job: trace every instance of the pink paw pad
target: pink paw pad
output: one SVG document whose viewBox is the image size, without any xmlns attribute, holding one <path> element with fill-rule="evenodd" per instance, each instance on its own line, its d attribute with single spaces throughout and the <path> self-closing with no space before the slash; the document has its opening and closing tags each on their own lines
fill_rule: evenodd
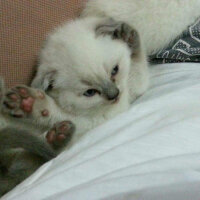
<svg viewBox="0 0 200 200">
<path fill-rule="evenodd" d="M 46 109 L 45 109 L 41 111 L 41 115 L 44 117 L 50 116 L 49 115 L 49 111 Z"/>
<path fill-rule="evenodd" d="M 26 116 L 26 115 L 31 113 L 32 111 L 35 100 L 35 99 L 31 94 L 31 92 L 29 88 L 21 86 L 17 86 L 9 90 L 6 95 L 3 103 L 4 105 L 4 111 L 10 115 L 14 117 L 16 117 L 21 118 Z"/>
<path fill-rule="evenodd" d="M 34 102 L 34 99 L 31 97 L 27 97 L 27 98 L 22 100 L 21 104 L 21 108 L 24 112 L 31 113 L 32 111 L 33 106 Z"/>
</svg>

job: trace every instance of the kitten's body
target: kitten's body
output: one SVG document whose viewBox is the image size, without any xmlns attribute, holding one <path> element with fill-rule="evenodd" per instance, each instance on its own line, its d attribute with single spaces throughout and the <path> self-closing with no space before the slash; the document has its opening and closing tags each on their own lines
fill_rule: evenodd
<svg viewBox="0 0 200 200">
<path fill-rule="evenodd" d="M 126 110 L 135 99 L 146 91 L 149 81 L 147 63 L 147 55 L 155 52 L 161 49 L 167 45 L 180 34 L 189 25 L 199 16 L 200 0 L 135 0 L 90 0 L 86 6 L 81 18 L 63 25 L 50 34 L 42 51 L 40 57 L 40 63 L 37 74 L 33 81 L 32 86 L 44 90 L 49 95 L 45 95 L 42 100 L 33 95 L 28 96 L 35 100 L 31 103 L 26 101 L 24 108 L 21 103 L 17 104 L 17 108 L 21 115 L 21 119 L 15 119 L 11 122 L 6 121 L 4 115 L 0 116 L 8 127 L 9 123 L 30 124 L 33 128 L 38 127 L 41 132 L 51 127 L 54 123 L 65 120 L 71 120 L 76 126 L 76 130 L 72 140 L 71 145 L 82 135 L 93 128 L 122 112 Z M 7 107 L 5 112 L 15 118 L 18 113 L 11 108 Z M 47 134 L 47 141 L 51 144 L 53 132 Z M 36 94 L 35 90 L 30 88 L 25 88 L 28 92 Z M 12 99 L 6 98 L 5 103 L 12 105 Z M 26 107 L 31 105 L 32 109 L 31 112 L 27 112 Z M 42 115 L 43 111 L 48 111 L 47 113 Z M 25 101 L 22 97 L 21 102 Z M 116 65 L 118 69 L 116 74 Z M 94 95 L 90 96 L 96 90 Z"/>
</svg>

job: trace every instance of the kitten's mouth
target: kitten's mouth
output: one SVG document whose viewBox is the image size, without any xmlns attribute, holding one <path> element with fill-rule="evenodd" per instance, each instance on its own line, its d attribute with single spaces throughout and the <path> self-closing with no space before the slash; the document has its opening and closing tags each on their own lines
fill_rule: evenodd
<svg viewBox="0 0 200 200">
<path fill-rule="evenodd" d="M 118 96 L 117 98 L 111 101 L 111 104 L 115 104 L 119 102 L 120 97 Z"/>
</svg>

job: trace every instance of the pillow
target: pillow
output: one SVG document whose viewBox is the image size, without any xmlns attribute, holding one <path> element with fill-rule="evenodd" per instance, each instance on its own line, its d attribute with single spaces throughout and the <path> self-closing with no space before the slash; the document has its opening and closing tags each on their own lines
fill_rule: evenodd
<svg viewBox="0 0 200 200">
<path fill-rule="evenodd" d="M 195 23 L 190 26 L 174 41 L 166 48 L 160 51 L 155 54 L 150 56 L 150 61 L 153 63 L 164 63 L 183 62 L 200 62 L 200 17 Z"/>
</svg>

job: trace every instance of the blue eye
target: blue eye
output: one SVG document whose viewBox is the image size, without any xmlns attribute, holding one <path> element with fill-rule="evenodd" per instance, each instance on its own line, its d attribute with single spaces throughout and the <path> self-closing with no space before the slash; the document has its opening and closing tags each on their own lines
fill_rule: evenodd
<svg viewBox="0 0 200 200">
<path fill-rule="evenodd" d="M 91 97 L 97 94 L 97 93 L 100 94 L 100 92 L 98 90 L 94 89 L 90 89 L 86 91 L 86 93 L 85 91 L 83 95 L 89 97 Z"/>
<path fill-rule="evenodd" d="M 111 75 L 112 77 L 116 75 L 117 74 L 119 70 L 119 66 L 117 64 L 113 69 L 111 73 Z"/>
</svg>

